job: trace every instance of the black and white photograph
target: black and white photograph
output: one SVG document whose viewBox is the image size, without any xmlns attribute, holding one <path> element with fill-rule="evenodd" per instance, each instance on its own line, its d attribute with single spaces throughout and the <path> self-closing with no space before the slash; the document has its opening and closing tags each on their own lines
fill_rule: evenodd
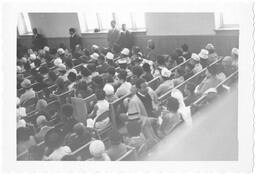
<svg viewBox="0 0 256 175">
<path fill-rule="evenodd" d="M 254 164 L 254 118 L 255 74 L 253 70 L 255 66 L 254 39 L 254 1 L 199 1 L 194 3 L 186 1 L 158 1 L 133 1 L 129 2 L 113 1 L 78 2 L 62 1 L 16 2 L 2 3 L 2 19 L 9 16 L 8 20 L 2 22 L 3 53 L 1 61 L 2 73 L 2 136 L 3 171 L 8 172 L 104 172 L 161 172 L 177 171 L 196 172 L 204 171 L 213 172 L 252 172 Z"/>
</svg>

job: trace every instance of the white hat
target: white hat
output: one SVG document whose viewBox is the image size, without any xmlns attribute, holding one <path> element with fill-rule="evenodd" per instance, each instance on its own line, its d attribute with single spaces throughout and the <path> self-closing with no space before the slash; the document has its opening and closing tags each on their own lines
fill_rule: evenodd
<svg viewBox="0 0 256 175">
<path fill-rule="evenodd" d="M 127 59 L 123 58 L 122 58 L 118 60 L 118 64 L 127 64 Z"/>
<path fill-rule="evenodd" d="M 27 58 L 26 57 L 22 57 L 21 60 L 22 63 L 27 63 Z"/>
<path fill-rule="evenodd" d="M 200 61 L 200 58 L 196 53 L 192 53 L 191 58 L 196 61 Z"/>
<path fill-rule="evenodd" d="M 106 95 L 113 95 L 114 93 L 114 89 L 112 85 L 110 84 L 106 84 L 103 89 L 104 90 Z"/>
<path fill-rule="evenodd" d="M 19 120 L 18 120 L 17 124 L 17 128 L 24 127 L 26 127 L 26 121 L 23 119 Z"/>
<path fill-rule="evenodd" d="M 62 62 L 61 58 L 56 58 L 54 61 L 54 65 L 57 66 L 61 64 L 62 64 Z"/>
<path fill-rule="evenodd" d="M 95 45 L 92 45 L 93 50 L 94 49 L 98 49 L 100 47 L 98 46 L 94 44 Z"/>
<path fill-rule="evenodd" d="M 171 75 L 173 73 L 166 68 L 163 68 L 161 71 L 162 78 L 163 77 L 169 78 Z"/>
<path fill-rule="evenodd" d="M 17 66 L 17 72 L 20 73 L 22 72 L 22 68 L 19 66 Z"/>
<path fill-rule="evenodd" d="M 47 121 L 45 116 L 43 115 L 41 115 L 37 117 L 36 121 L 37 125 L 41 125 L 42 122 L 46 122 Z"/>
<path fill-rule="evenodd" d="M 104 143 L 100 140 L 95 140 L 93 141 L 92 141 L 89 147 L 89 150 L 92 156 L 97 157 L 101 156 L 103 152 L 104 154 L 105 150 L 105 146 Z"/>
<path fill-rule="evenodd" d="M 106 59 L 113 60 L 114 56 L 111 52 L 108 52 L 106 55 Z"/>
<path fill-rule="evenodd" d="M 46 46 L 42 49 L 46 52 L 49 52 L 50 50 L 51 49 L 47 46 Z"/>
<path fill-rule="evenodd" d="M 97 53 L 94 53 L 90 55 L 91 58 L 95 60 L 97 60 L 99 56 Z"/>
<path fill-rule="evenodd" d="M 130 49 L 124 48 L 121 52 L 121 54 L 128 56 L 130 51 L 128 50 Z"/>
<path fill-rule="evenodd" d="M 210 50 L 214 50 L 215 49 L 213 45 L 214 44 L 208 43 L 205 48 L 205 49 Z"/>
<path fill-rule="evenodd" d="M 61 55 L 65 53 L 64 49 L 63 48 L 59 48 L 57 51 L 57 53 Z"/>
<path fill-rule="evenodd" d="M 209 54 L 208 50 L 204 49 L 201 49 L 200 54 L 199 52 L 198 56 L 203 59 L 208 59 L 208 52 Z"/>
<path fill-rule="evenodd" d="M 36 55 L 33 53 L 34 54 L 30 54 L 30 58 L 31 60 L 35 60 L 36 59 Z"/>
<path fill-rule="evenodd" d="M 30 64 L 31 69 L 34 69 L 35 67 L 35 63 L 34 62 Z"/>
<path fill-rule="evenodd" d="M 66 66 L 62 63 L 58 65 L 58 71 L 62 71 L 66 70 Z"/>
<path fill-rule="evenodd" d="M 232 49 L 232 54 L 239 55 L 239 49 L 235 48 Z"/>
</svg>

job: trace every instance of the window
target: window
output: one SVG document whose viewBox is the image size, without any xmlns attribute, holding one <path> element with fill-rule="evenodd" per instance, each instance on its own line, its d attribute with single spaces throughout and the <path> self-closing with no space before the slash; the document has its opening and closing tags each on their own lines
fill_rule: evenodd
<svg viewBox="0 0 256 175">
<path fill-rule="evenodd" d="M 29 18 L 28 13 L 19 13 L 18 16 L 18 22 L 17 24 L 19 35 L 22 35 L 32 33 L 32 30 Z"/>
<path fill-rule="evenodd" d="M 100 31 L 105 31 L 111 28 L 110 24 L 112 20 L 116 20 L 117 24 L 117 27 L 120 28 L 122 24 L 126 24 L 126 28 L 131 30 L 144 29 L 145 29 L 145 22 L 144 13 L 132 13 L 121 12 L 117 13 L 78 13 L 78 16 L 81 29 L 82 32 L 91 32 L 97 29 L 102 30 Z"/>
<path fill-rule="evenodd" d="M 219 20 L 218 23 L 219 26 L 217 27 L 224 28 L 238 28 L 239 26 L 239 9 L 238 5 L 234 3 L 234 4 L 225 5 L 220 7 L 218 12 L 217 13 L 217 20 Z"/>
</svg>

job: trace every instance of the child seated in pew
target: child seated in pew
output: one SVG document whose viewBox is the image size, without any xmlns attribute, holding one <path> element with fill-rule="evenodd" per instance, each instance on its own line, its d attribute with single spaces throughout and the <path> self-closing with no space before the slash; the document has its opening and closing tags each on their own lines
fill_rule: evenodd
<svg viewBox="0 0 256 175">
<path fill-rule="evenodd" d="M 169 97 L 171 98 L 168 98 L 167 107 L 167 109 L 163 109 L 162 114 L 159 118 L 159 120 L 158 122 L 160 126 L 158 130 L 158 135 L 162 138 L 166 136 L 171 133 L 171 132 L 176 125 L 181 122 L 181 116 L 178 112 L 179 107 L 179 103 L 177 99 L 173 97 Z"/>
<path fill-rule="evenodd" d="M 93 141 L 92 141 L 89 147 L 90 154 L 94 157 L 91 158 L 87 160 L 89 161 L 111 161 L 110 157 L 108 155 L 105 150 L 105 146 L 103 142 L 100 140 L 95 140 Z"/>
<path fill-rule="evenodd" d="M 85 127 L 83 123 L 79 122 L 73 126 L 73 133 L 67 135 L 65 139 L 65 145 L 69 146 L 73 153 L 73 151 L 74 151 L 83 145 L 91 141 L 92 137 L 92 135 L 89 130 Z"/>
<path fill-rule="evenodd" d="M 122 136 L 118 131 L 112 130 L 112 132 L 110 134 L 110 139 L 111 145 L 109 149 L 108 148 L 107 153 L 111 159 L 111 160 L 115 160 L 117 159 L 127 152 L 127 148 L 125 144 L 122 143 Z"/>
<path fill-rule="evenodd" d="M 64 133 L 60 130 L 55 128 L 49 131 L 48 131 L 44 138 L 46 146 L 45 153 L 43 160 L 56 161 L 61 160 L 64 156 L 69 154 L 71 153 L 71 149 L 67 146 L 62 146 L 64 138 Z"/>
<path fill-rule="evenodd" d="M 97 90 L 95 94 L 97 99 L 97 101 L 92 111 L 88 116 L 89 119 L 87 119 L 87 125 L 91 127 L 94 126 L 94 122 L 97 130 L 101 130 L 108 126 L 110 121 L 109 117 L 103 120 L 99 121 L 96 122 L 97 117 L 104 113 L 104 112 L 109 111 L 109 103 L 105 98 L 105 92 L 102 90 Z"/>
</svg>

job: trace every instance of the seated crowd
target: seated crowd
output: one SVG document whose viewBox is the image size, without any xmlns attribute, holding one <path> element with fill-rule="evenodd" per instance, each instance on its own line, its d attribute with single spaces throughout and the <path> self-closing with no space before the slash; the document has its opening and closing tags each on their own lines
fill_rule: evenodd
<svg viewBox="0 0 256 175">
<path fill-rule="evenodd" d="M 213 45 L 209 44 L 197 54 L 189 52 L 189 47 L 185 44 L 175 50 L 172 55 L 153 55 L 154 42 L 149 39 L 148 44 L 149 53 L 144 53 L 138 46 L 134 46 L 131 50 L 115 46 L 111 49 L 93 45 L 90 50 L 82 49 L 80 45 L 76 46 L 73 54 L 63 46 L 57 49 L 50 48 L 46 45 L 43 49 L 35 50 L 29 49 L 17 62 L 17 151 L 18 161 L 20 156 L 27 154 L 26 160 L 74 160 L 107 161 L 123 160 L 122 158 L 132 147 L 137 156 L 144 156 L 156 144 L 167 135 L 182 121 L 186 121 L 189 114 L 183 111 L 199 98 L 207 93 L 234 72 L 238 70 L 238 48 L 232 49 L 231 55 L 220 59 Z M 90 99 L 88 103 L 83 101 L 83 105 L 86 109 L 86 113 L 82 113 L 83 119 L 78 118 L 77 106 L 72 103 L 72 98 L 85 100 Z M 164 106 L 159 98 L 171 91 L 173 91 Z M 111 108 L 111 104 L 121 99 L 124 98 L 121 105 L 117 108 Z M 200 74 L 199 80 L 195 83 L 187 81 Z M 156 87 L 149 85 L 159 77 L 159 82 Z M 120 111 L 116 116 L 112 116 L 111 110 Z M 184 89 L 180 90 L 175 88 L 185 83 Z M 55 111 L 53 115 L 49 109 L 53 104 Z M 112 117 L 116 119 L 116 126 L 112 126 Z M 110 127 L 111 131 L 105 134 L 105 130 Z M 63 98 L 63 94 L 68 94 Z M 102 133 L 106 135 L 103 138 Z"/>
</svg>

